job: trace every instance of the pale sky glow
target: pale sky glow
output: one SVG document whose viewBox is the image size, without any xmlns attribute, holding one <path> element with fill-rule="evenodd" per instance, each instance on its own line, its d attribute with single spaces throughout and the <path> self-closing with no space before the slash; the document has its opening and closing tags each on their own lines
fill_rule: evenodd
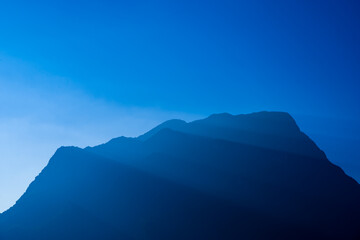
<svg viewBox="0 0 360 240">
<path fill-rule="evenodd" d="M 6 61 L 2 57 L 0 67 L 0 188 L 0 213 L 15 203 L 25 190 L 28 185 L 47 163 L 50 158 L 59 146 L 72 145 L 82 147 L 95 145 L 103 143 L 114 137 L 123 136 L 136 136 L 143 133 L 163 121 L 173 118 L 179 118 L 187 120 L 192 120 L 201 116 L 180 113 L 163 111 L 159 109 L 151 109 L 131 107 L 123 107 L 118 104 L 89 96 L 78 90 L 73 86 L 69 86 L 65 79 L 38 72 L 22 64 L 17 64 L 13 61 Z M 50 84 L 53 80 L 54 85 Z"/>
</svg>

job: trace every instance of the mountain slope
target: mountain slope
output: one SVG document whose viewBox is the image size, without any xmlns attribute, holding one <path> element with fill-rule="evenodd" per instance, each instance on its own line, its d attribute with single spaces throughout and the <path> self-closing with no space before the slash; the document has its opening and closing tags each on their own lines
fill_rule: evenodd
<svg viewBox="0 0 360 240">
<path fill-rule="evenodd" d="M 360 186 L 339 168 L 328 161 L 325 155 L 297 126 L 294 120 L 286 113 L 262 112 L 246 115 L 217 114 L 205 119 L 188 123 L 178 120 L 167 121 L 138 138 L 117 138 L 96 147 L 81 149 L 72 147 L 60 148 L 25 193 L 11 209 L 0 215 L 0 239 L 45 239 L 310 239 L 357 239 L 360 235 Z"/>
</svg>

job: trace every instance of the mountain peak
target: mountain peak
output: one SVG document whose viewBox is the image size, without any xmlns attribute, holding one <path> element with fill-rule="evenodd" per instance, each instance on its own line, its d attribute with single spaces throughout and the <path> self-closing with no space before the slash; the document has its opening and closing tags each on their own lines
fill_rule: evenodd
<svg viewBox="0 0 360 240">
<path fill-rule="evenodd" d="M 220 125 L 226 126 L 239 129 L 258 132 L 269 133 L 281 134 L 294 133 L 300 131 L 295 121 L 289 113 L 283 112 L 276 112 L 262 111 L 248 114 L 244 114 L 234 115 L 227 113 L 214 114 L 205 119 L 204 120 L 211 124 Z"/>
<path fill-rule="evenodd" d="M 148 132 L 144 134 L 139 136 L 138 139 L 143 141 L 148 139 L 152 136 L 156 134 L 158 132 L 163 129 L 170 128 L 168 129 L 178 130 L 183 128 L 186 126 L 187 122 L 183 120 L 177 119 L 171 119 L 173 120 L 168 120 L 162 123 L 156 127 L 152 129 Z"/>
<path fill-rule="evenodd" d="M 226 118 L 233 117 L 235 116 L 229 113 L 225 112 L 223 113 L 218 113 L 212 114 L 207 118 Z"/>
</svg>

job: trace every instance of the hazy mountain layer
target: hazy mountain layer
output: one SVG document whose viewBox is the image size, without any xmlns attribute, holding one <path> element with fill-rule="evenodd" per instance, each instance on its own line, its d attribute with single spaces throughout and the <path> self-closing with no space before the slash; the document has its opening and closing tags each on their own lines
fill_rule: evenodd
<svg viewBox="0 0 360 240">
<path fill-rule="evenodd" d="M 178 120 L 168 121 L 137 138 L 116 138 L 105 144 L 90 148 L 61 147 L 54 155 L 49 163 L 29 187 L 26 192 L 11 209 L 0 215 L 0 239 L 182 239 L 360 239 L 360 186 L 339 168 L 328 161 L 325 155 L 297 126 L 294 120 L 287 113 L 261 112 L 245 115 L 216 114 L 205 119 L 188 123 Z"/>
</svg>

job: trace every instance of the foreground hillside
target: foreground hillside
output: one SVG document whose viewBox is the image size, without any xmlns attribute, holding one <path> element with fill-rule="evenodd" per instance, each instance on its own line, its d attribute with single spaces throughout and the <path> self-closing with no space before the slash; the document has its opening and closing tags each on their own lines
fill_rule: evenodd
<svg viewBox="0 0 360 240">
<path fill-rule="evenodd" d="M 165 239 L 356 239 L 360 239 L 360 186 L 339 168 L 328 161 L 324 153 L 298 127 L 289 114 L 275 112 L 262 112 L 244 115 L 216 114 L 204 119 L 189 123 L 179 120 L 168 121 L 137 138 L 120 137 L 98 146 L 85 148 L 65 147 L 58 149 L 47 165 L 12 208 L 0 215 L 0 239 Z"/>
</svg>

